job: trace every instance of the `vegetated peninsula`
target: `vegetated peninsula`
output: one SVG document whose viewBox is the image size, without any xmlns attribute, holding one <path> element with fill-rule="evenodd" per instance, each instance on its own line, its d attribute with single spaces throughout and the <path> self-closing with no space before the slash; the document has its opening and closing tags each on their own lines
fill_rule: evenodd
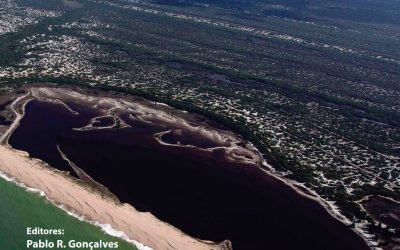
<svg viewBox="0 0 400 250">
<path fill-rule="evenodd" d="M 316 196 L 266 173 L 261 166 L 266 164 L 258 150 L 248 141 L 217 123 L 198 115 L 174 109 L 164 104 L 150 101 L 140 98 L 95 90 L 48 85 L 37 85 L 20 89 L 1 99 L 4 104 L 1 114 L 4 118 L 1 138 L 4 144 L 1 148 L 1 171 L 30 187 L 42 190 L 55 204 L 62 204 L 66 210 L 75 212 L 88 220 L 110 225 L 115 229 L 123 232 L 131 239 L 153 249 L 229 249 L 263 249 L 267 246 L 289 249 L 297 245 L 305 248 L 312 245 L 314 249 L 367 249 L 367 245 L 359 235 L 331 215 L 335 212 L 326 204 L 320 203 Z M 296 241 L 284 241 L 288 236 Z"/>
</svg>

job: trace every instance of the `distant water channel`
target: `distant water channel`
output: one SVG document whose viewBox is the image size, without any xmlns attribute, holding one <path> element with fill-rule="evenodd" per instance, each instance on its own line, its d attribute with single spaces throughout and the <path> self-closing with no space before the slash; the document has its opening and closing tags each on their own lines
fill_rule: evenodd
<svg viewBox="0 0 400 250">
<path fill-rule="evenodd" d="M 129 203 L 141 211 L 149 211 L 160 219 L 173 225 L 192 236 L 197 238 L 214 241 L 231 240 L 234 249 L 252 250 L 279 249 L 296 249 L 347 250 L 368 249 L 362 239 L 349 228 L 331 217 L 320 205 L 301 196 L 284 184 L 264 173 L 255 166 L 229 163 L 217 153 L 213 154 L 190 148 L 172 147 L 159 144 L 153 137 L 154 133 L 166 130 L 159 127 L 131 122 L 132 128 L 77 131 L 71 128 L 85 126 L 97 112 L 70 102 L 70 105 L 81 114 L 74 115 L 58 104 L 52 104 L 33 100 L 26 106 L 26 115 L 10 139 L 10 143 L 14 148 L 27 151 L 33 157 L 42 159 L 60 170 L 73 171 L 60 156 L 56 144 L 76 164 L 94 179 L 108 188 L 123 202 Z M 171 142 L 175 138 L 165 138 Z M 187 138 L 188 142 L 194 138 Z"/>
</svg>

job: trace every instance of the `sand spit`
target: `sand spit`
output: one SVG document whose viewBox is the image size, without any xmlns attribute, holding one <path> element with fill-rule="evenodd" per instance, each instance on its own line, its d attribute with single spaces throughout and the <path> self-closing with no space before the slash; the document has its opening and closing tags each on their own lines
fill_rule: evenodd
<svg viewBox="0 0 400 250">
<path fill-rule="evenodd" d="M 8 139 L 24 116 L 26 104 L 33 100 L 38 100 L 61 104 L 73 114 L 78 113 L 67 105 L 68 101 L 78 102 L 98 110 L 101 117 L 113 115 L 119 110 L 152 110 L 143 104 L 137 105 L 135 103 L 103 96 L 95 96 L 85 95 L 73 90 L 65 91 L 65 89 L 49 87 L 28 87 L 24 94 L 18 96 L 8 105 L 8 111 L 13 113 L 15 117 L 12 124 L 4 131 L 0 137 L 0 164 L 0 172 L 14 179 L 19 183 L 23 183 L 29 189 L 39 190 L 53 202 L 67 211 L 99 225 L 110 225 L 112 229 L 122 232 L 130 239 L 153 249 L 231 249 L 231 243 L 227 241 L 216 243 L 195 239 L 169 224 L 162 222 L 151 214 L 139 212 L 129 204 L 122 204 L 116 199 L 93 186 L 74 178 L 68 174 L 52 168 L 40 160 L 30 158 L 28 153 L 16 150 L 8 145 Z M 172 117 L 162 112 L 161 117 Z M 97 129 L 90 125 L 86 129 Z M 86 173 L 80 173 L 80 169 L 76 169 L 82 176 Z M 147 115 L 148 111 L 143 113 Z"/>
<path fill-rule="evenodd" d="M 16 107 L 19 103 L 19 102 L 30 95 L 30 92 L 28 91 L 29 92 L 17 98 L 11 103 L 9 108 L 15 115 L 16 116 L 13 122 L 9 127 L 0 137 L 0 144 L 4 144 L 2 143 L 8 144 L 8 140 L 13 131 L 18 127 L 19 123 L 23 117 L 25 108 L 24 105 L 29 102 L 29 100 L 24 102 L 23 101 L 22 113 L 18 112 Z"/>
<path fill-rule="evenodd" d="M 183 130 L 204 138 L 215 143 L 218 146 L 204 149 L 210 151 L 224 149 L 227 158 L 233 161 L 252 164 L 261 165 L 262 160 L 260 154 L 254 146 L 239 136 L 227 130 L 218 128 L 209 124 L 205 121 L 198 121 L 199 118 L 192 114 L 174 109 L 168 106 L 141 99 L 134 99 L 124 96 L 117 96 L 93 95 L 78 89 L 65 91 L 65 88 L 45 87 L 30 87 L 31 97 L 37 100 L 60 103 L 73 113 L 74 111 L 65 103 L 70 102 L 79 103 L 98 111 L 100 115 L 93 118 L 90 123 L 83 127 L 73 129 L 79 131 L 95 130 L 112 128 L 117 126 L 121 128 L 130 126 L 120 117 L 125 113 L 129 113 L 129 119 L 144 123 L 155 125 L 162 125 L 168 129 L 172 128 L 171 132 L 176 131 Z M 96 120 L 108 116 L 116 118 L 113 125 L 101 127 L 94 127 L 93 124 Z M 192 147 L 197 145 L 185 145 L 169 144 L 162 141 L 160 134 L 156 134 L 155 139 L 164 145 L 185 147 L 184 146 Z"/>
<path fill-rule="evenodd" d="M 23 116 L 24 106 L 31 99 L 58 103 L 64 106 L 73 114 L 78 114 L 74 109 L 68 106 L 68 102 L 75 102 L 99 111 L 99 115 L 90 121 L 87 125 L 76 130 L 87 130 L 110 129 L 116 126 L 116 121 L 113 125 L 102 127 L 93 127 L 95 119 L 109 116 L 113 116 L 120 121 L 119 128 L 128 126 L 120 116 L 124 113 L 128 113 L 129 119 L 151 124 L 165 124 L 165 131 L 155 134 L 154 138 L 161 144 L 174 147 L 195 147 L 207 151 L 224 150 L 226 156 L 233 161 L 259 165 L 266 173 L 284 182 L 300 194 L 321 204 L 331 215 L 345 224 L 350 224 L 350 221 L 343 217 L 335 205 L 321 198 L 313 191 L 304 192 L 305 186 L 287 179 L 283 176 L 276 173 L 263 159 L 261 155 L 253 145 L 232 132 L 215 127 L 197 119 L 195 115 L 182 111 L 176 110 L 166 105 L 128 96 L 110 94 L 99 92 L 95 93 L 77 88 L 70 89 L 46 86 L 25 87 L 28 93 L 22 98 L 13 102 L 19 104 L 18 109 L 21 114 L 11 108 L 16 114 L 17 118 L 7 131 L 9 136 L 18 125 Z M 30 187 L 44 191 L 47 196 L 58 204 L 65 204 L 65 207 L 91 220 L 96 221 L 101 224 L 109 224 L 115 229 L 124 232 L 128 237 L 155 249 L 231 249 L 231 243 L 226 241 L 221 244 L 214 244 L 191 238 L 172 226 L 160 221 L 149 213 L 140 213 L 128 204 L 121 204 L 111 199 L 106 199 L 100 192 L 95 193 L 92 189 L 81 185 L 82 183 L 63 173 L 41 165 L 46 164 L 36 160 L 29 159 L 26 153 L 16 151 L 7 145 L 0 148 L 0 170 L 13 177 Z M 194 145 L 171 144 L 162 140 L 162 136 L 174 132 L 178 134 L 182 130 L 201 135 L 211 141 L 215 142 L 219 146 L 202 149 Z M 5 166 L 3 154 L 16 162 L 20 161 L 34 167 L 28 171 L 28 167 L 15 169 Z M 362 236 L 372 247 L 375 242 L 366 235 L 362 227 L 356 226 L 356 232 Z M 51 182 L 46 182 L 49 175 Z M 64 180 L 57 184 L 57 179 Z M 32 176 L 31 171 L 38 172 Z M 65 186 L 58 186 L 61 182 Z M 81 193 L 87 195 L 82 197 Z"/>
<path fill-rule="evenodd" d="M 154 249 L 230 249 L 230 243 L 226 241 L 220 244 L 215 244 L 211 242 L 205 242 L 192 238 L 170 225 L 159 220 L 149 213 L 138 212 L 135 208 L 127 204 L 120 204 L 81 184 L 76 180 L 62 172 L 46 167 L 45 163 L 36 159 L 30 159 L 25 152 L 17 151 L 7 146 L 0 146 L 0 171 L 13 178 L 20 183 L 24 183 L 27 187 L 42 190 L 47 197 L 55 203 L 62 205 L 67 210 L 80 215 L 87 220 L 98 222 L 100 224 L 109 224 L 113 229 L 124 232 L 128 237 L 145 245 Z"/>
<path fill-rule="evenodd" d="M 146 246 L 141 243 L 131 239 L 123 232 L 117 230 L 113 228 L 108 224 L 102 224 L 96 221 L 91 221 L 86 219 L 82 216 L 78 214 L 74 211 L 65 208 L 64 204 L 56 204 L 42 191 L 38 189 L 28 187 L 23 183 L 18 182 L 14 177 L 10 177 L 6 175 L 0 170 L 0 177 L 9 182 L 16 184 L 16 185 L 25 189 L 29 192 L 38 194 L 40 197 L 44 197 L 54 205 L 59 208 L 65 211 L 69 215 L 78 219 L 81 221 L 84 221 L 99 227 L 101 228 L 103 232 L 112 236 L 123 239 L 130 243 L 134 245 L 140 250 L 152 250 L 152 248 Z"/>
</svg>

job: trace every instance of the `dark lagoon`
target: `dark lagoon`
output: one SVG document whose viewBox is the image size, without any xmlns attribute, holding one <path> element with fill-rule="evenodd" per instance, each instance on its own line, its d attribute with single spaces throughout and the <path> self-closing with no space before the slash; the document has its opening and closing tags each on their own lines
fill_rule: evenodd
<svg viewBox="0 0 400 250">
<path fill-rule="evenodd" d="M 384 197 L 376 196 L 369 196 L 361 202 L 364 209 L 376 220 L 381 222 L 394 228 L 400 229 L 400 203 L 390 199 Z"/>
<path fill-rule="evenodd" d="M 72 129 L 86 126 L 97 112 L 76 104 L 67 104 L 80 114 L 75 116 L 62 105 L 36 101 L 32 101 L 26 107 L 26 114 L 10 139 L 10 144 L 15 148 L 29 152 L 33 157 L 42 159 L 58 169 L 73 172 L 69 165 L 61 157 L 56 146 L 57 144 L 68 158 L 98 182 L 107 187 L 123 202 L 130 203 L 138 210 L 150 212 L 160 219 L 173 225 L 192 236 L 202 239 L 216 241 L 231 240 L 234 249 L 252 250 L 263 249 L 349 250 L 368 249 L 363 240 L 349 228 L 332 217 L 317 203 L 301 196 L 280 181 L 267 175 L 254 165 L 229 162 L 217 150 L 213 153 L 192 148 L 162 145 L 153 137 L 154 133 L 165 131 L 164 127 L 124 120 L 132 127 L 79 131 Z M 193 141 L 193 135 L 184 133 L 177 135 L 172 134 L 164 136 L 167 142 L 187 141 Z M 213 145 L 205 139 L 198 141 L 203 145 Z"/>
<path fill-rule="evenodd" d="M 7 126 L 12 124 L 12 121 L 8 121 L 4 116 L 0 115 L 0 125 L 6 125 Z"/>
</svg>

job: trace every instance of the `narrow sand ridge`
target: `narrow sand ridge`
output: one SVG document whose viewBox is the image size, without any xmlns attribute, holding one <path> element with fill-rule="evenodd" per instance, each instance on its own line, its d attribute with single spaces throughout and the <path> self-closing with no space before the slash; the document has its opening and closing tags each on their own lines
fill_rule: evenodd
<svg viewBox="0 0 400 250">
<path fill-rule="evenodd" d="M 27 187 L 44 190 L 48 198 L 57 204 L 62 204 L 67 210 L 72 211 L 84 217 L 88 220 L 96 221 L 102 224 L 109 224 L 114 229 L 124 232 L 128 237 L 154 249 L 160 250 L 165 249 L 231 249 L 230 243 L 226 241 L 220 244 L 215 244 L 211 242 L 205 242 L 192 238 L 170 225 L 159 220 L 149 213 L 143 213 L 138 211 L 128 204 L 121 204 L 103 196 L 78 182 L 64 173 L 47 167 L 45 163 L 39 160 L 29 158 L 27 153 L 15 150 L 7 146 L 0 146 L 0 171 L 10 177 L 14 177 L 17 182 L 24 183 Z"/>
<path fill-rule="evenodd" d="M 9 111 L 15 114 L 14 122 L 0 136 L 0 144 L 4 144 L 0 149 L 0 172 L 31 188 L 43 191 L 48 198 L 58 205 L 62 205 L 67 210 L 82 216 L 87 220 L 110 225 L 113 229 L 124 232 L 129 238 L 154 249 L 232 249 L 231 244 L 228 240 L 218 244 L 211 242 L 195 239 L 169 224 L 162 222 L 149 213 L 141 213 L 129 204 L 122 204 L 89 185 L 64 173 L 50 167 L 44 162 L 37 159 L 31 159 L 28 153 L 16 150 L 8 145 L 8 139 L 21 120 L 24 116 L 25 106 L 30 100 L 35 99 L 64 105 L 72 114 L 79 114 L 67 105 L 64 100 L 78 102 L 94 108 L 103 114 L 99 117 L 114 115 L 118 115 L 118 110 L 129 110 L 137 114 L 147 122 L 153 123 L 162 121 L 167 124 L 183 124 L 186 129 L 194 129 L 183 118 L 175 116 L 168 107 L 154 107 L 146 101 L 133 102 L 122 99 L 116 100 L 107 96 L 95 96 L 85 95 L 77 91 L 72 90 L 66 91 L 62 88 L 46 87 L 30 87 L 25 89 L 25 94 L 16 97 L 9 107 Z M 202 128 L 201 133 L 222 144 L 227 144 L 226 148 L 237 148 L 235 144 L 241 142 L 232 134 L 225 131 L 213 131 L 208 128 Z M 245 151 L 252 151 L 247 148 L 240 148 Z M 90 125 L 87 129 L 96 129 Z"/>
<path fill-rule="evenodd" d="M 273 176 L 293 188 L 296 192 L 321 204 L 331 215 L 345 224 L 351 223 L 347 218 L 343 217 L 335 204 L 320 197 L 313 191 L 308 190 L 303 184 L 288 180 L 273 169 L 262 157 L 256 148 L 250 143 L 232 132 L 209 123 L 193 114 L 174 109 L 165 104 L 152 102 L 140 98 L 112 93 L 92 91 L 86 89 L 66 87 L 58 87 L 45 84 L 22 87 L 25 93 L 17 92 L 5 98 L 10 99 L 7 111 L 13 113 L 15 117 L 11 126 L 3 126 L 0 131 L 0 143 L 8 144 L 8 139 L 23 117 L 26 103 L 33 99 L 62 105 L 73 114 L 79 114 L 71 103 L 79 104 L 99 112 L 95 118 L 111 116 L 115 119 L 112 125 L 101 127 L 93 127 L 93 119 L 85 126 L 74 130 L 88 130 L 109 129 L 115 127 L 118 119 L 120 128 L 131 126 L 120 117 L 124 114 L 132 121 L 157 125 L 164 124 L 166 131 L 154 134 L 154 138 L 161 144 L 173 147 L 194 147 L 200 150 L 212 152 L 216 150 L 223 150 L 227 159 L 237 162 L 259 165 L 266 174 Z M 44 192 L 59 205 L 64 204 L 72 211 L 85 216 L 87 220 L 97 221 L 102 224 L 110 224 L 114 229 L 125 232 L 131 238 L 155 249 L 232 249 L 229 242 L 218 245 L 191 238 L 172 226 L 160 221 L 149 213 L 140 213 L 129 205 L 116 204 L 113 199 L 104 199 L 105 193 L 96 192 L 91 188 L 65 174 L 54 169 L 41 167 L 44 163 L 27 157 L 27 153 L 13 150 L 11 146 L 0 150 L 0 170 L 12 177 L 17 177 L 18 181 L 36 189 L 48 191 Z M 33 164 L 39 173 L 44 171 L 52 176 L 57 175 L 57 179 L 64 179 L 64 186 L 59 186 L 56 180 L 51 186 L 47 181 L 46 176 L 41 174 L 39 179 L 30 179 L 30 173 L 23 168 L 16 172 L 7 172 L 3 154 L 10 155 L 11 159 L 23 161 Z M 170 133 L 178 133 L 183 130 L 201 136 L 214 143 L 214 146 L 204 148 L 200 146 L 188 144 L 171 144 L 162 140 L 162 135 Z M 356 232 L 361 235 L 372 245 L 376 243 L 364 232 L 363 224 L 356 227 Z M 99 207 L 94 203 L 81 196 L 81 192 L 91 193 L 90 199 L 99 199 Z M 68 186 L 72 184 L 71 188 L 63 189 Z M 8 165 L 8 171 L 12 170 Z M 78 200 L 72 197 L 79 197 Z M 75 193 L 75 189 L 80 191 Z"/>
</svg>

